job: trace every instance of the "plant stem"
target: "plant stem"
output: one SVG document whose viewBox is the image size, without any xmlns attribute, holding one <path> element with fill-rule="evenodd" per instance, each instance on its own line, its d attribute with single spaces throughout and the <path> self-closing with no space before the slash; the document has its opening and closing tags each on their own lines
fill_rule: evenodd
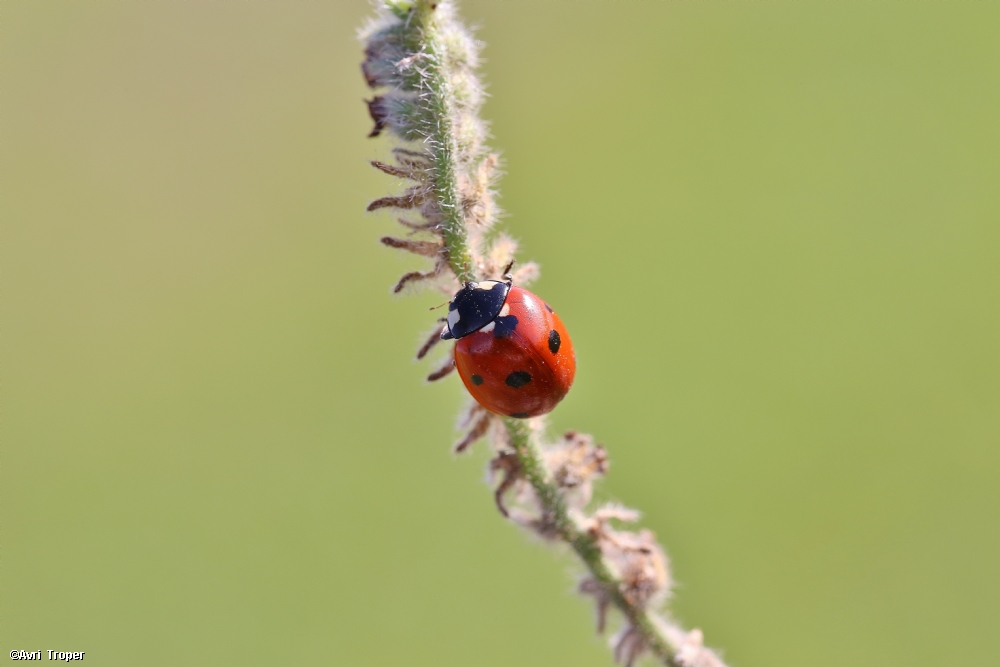
<svg viewBox="0 0 1000 667">
<path fill-rule="evenodd" d="M 442 219 L 441 224 L 449 265 L 459 280 L 465 282 L 476 280 L 475 269 L 467 242 L 468 236 L 458 177 L 459 172 L 457 139 L 454 124 L 455 114 L 452 86 L 446 71 L 445 49 L 435 10 L 438 3 L 427 0 L 417 0 L 411 18 L 422 34 L 422 48 L 426 58 L 426 93 L 431 119 L 427 134 L 432 147 L 435 190 Z"/>
<path fill-rule="evenodd" d="M 526 421 L 512 418 L 503 418 L 511 444 L 521 468 L 522 473 L 534 490 L 546 518 L 556 529 L 561 539 L 570 545 L 583 562 L 594 579 L 605 588 L 606 595 L 641 634 L 644 642 L 650 651 L 667 665 L 676 665 L 673 651 L 652 620 L 649 613 L 644 609 L 630 604 L 621 593 L 621 583 L 613 574 L 604 561 L 601 549 L 592 536 L 581 530 L 569 515 L 561 492 L 549 478 L 536 441 L 534 432 Z"/>
</svg>

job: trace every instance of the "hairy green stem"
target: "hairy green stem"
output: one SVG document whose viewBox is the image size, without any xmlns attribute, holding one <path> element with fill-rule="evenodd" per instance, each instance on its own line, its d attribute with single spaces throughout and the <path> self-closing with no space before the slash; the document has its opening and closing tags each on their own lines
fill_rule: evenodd
<svg viewBox="0 0 1000 667">
<path fill-rule="evenodd" d="M 546 520 L 554 526 L 561 539 L 570 545 L 611 601 L 641 634 L 648 649 L 666 665 L 677 666 L 673 650 L 663 637 L 646 610 L 631 604 L 621 593 L 621 583 L 612 573 L 605 562 L 601 550 L 594 537 L 581 530 L 569 515 L 562 493 L 548 477 L 534 432 L 526 421 L 512 418 L 503 418 L 504 423 L 510 438 L 510 443 L 520 464 L 522 473 L 535 492 Z"/>
<path fill-rule="evenodd" d="M 458 178 L 459 166 L 457 159 L 458 151 L 456 132 L 453 126 L 454 110 L 454 96 L 451 82 L 446 74 L 445 50 L 435 11 L 437 3 L 429 0 L 417 0 L 410 20 L 414 21 L 422 34 L 422 50 L 426 57 L 426 63 L 422 63 L 428 73 L 425 80 L 431 115 L 431 126 L 429 130 L 429 139 L 434 146 L 432 151 L 435 180 L 434 185 L 442 218 L 441 224 L 449 265 L 460 281 L 465 282 L 476 280 L 475 269 L 467 243 L 468 235 Z"/>
</svg>

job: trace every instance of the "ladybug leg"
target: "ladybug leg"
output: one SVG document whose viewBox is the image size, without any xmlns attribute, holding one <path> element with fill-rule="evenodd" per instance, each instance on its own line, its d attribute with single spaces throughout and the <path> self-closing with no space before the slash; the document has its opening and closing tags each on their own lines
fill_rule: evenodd
<svg viewBox="0 0 1000 667">
<path fill-rule="evenodd" d="M 496 489 L 494 494 L 496 506 L 500 512 L 505 518 L 509 518 L 509 513 L 503 502 L 503 496 L 521 477 L 522 473 L 521 466 L 515 454 L 510 452 L 500 454 L 490 462 L 490 468 L 492 472 L 500 471 L 504 471 L 504 477 Z"/>
<path fill-rule="evenodd" d="M 436 381 L 445 377 L 449 374 L 454 371 L 455 368 L 454 359 L 450 356 L 443 365 L 437 370 L 428 375 L 427 380 L 429 382 Z"/>
</svg>

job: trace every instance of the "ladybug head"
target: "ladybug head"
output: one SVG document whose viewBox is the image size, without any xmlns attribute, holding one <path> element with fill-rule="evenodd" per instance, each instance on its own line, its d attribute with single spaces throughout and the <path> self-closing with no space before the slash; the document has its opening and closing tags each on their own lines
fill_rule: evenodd
<svg viewBox="0 0 1000 667">
<path fill-rule="evenodd" d="M 465 283 L 450 302 L 445 330 L 441 333 L 441 339 L 458 339 L 477 331 L 496 319 L 504 304 L 512 284 L 509 279 L 505 282 L 491 280 Z"/>
</svg>

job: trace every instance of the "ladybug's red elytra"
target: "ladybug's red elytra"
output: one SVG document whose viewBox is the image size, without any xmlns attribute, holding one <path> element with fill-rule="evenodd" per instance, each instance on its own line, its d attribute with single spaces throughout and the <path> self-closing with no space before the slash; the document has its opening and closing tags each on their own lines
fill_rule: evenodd
<svg viewBox="0 0 1000 667">
<path fill-rule="evenodd" d="M 504 281 L 467 282 L 451 300 L 443 339 L 458 339 L 454 349 L 455 364 L 464 384 L 472 396 L 485 408 L 495 413 L 517 418 L 533 417 L 550 412 L 567 394 L 575 376 L 575 355 L 569 335 L 560 318 L 546 303 L 528 290 L 513 286 L 509 278 Z"/>
</svg>

